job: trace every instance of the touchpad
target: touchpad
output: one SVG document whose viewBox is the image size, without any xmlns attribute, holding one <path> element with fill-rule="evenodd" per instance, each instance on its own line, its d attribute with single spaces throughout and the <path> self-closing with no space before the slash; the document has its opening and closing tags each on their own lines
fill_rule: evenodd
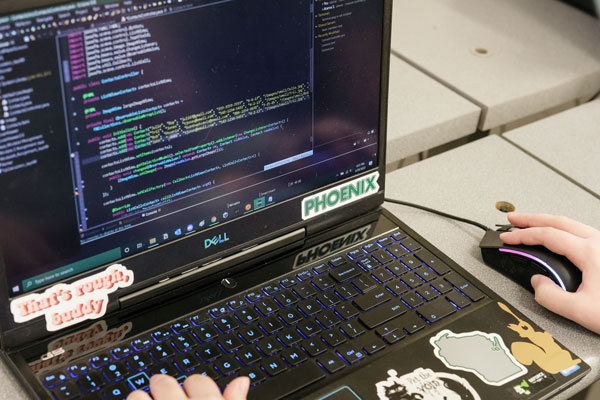
<svg viewBox="0 0 600 400">
<path fill-rule="evenodd" d="M 343 386 L 320 398 L 319 400 L 362 400 L 354 391 L 347 386 Z"/>
</svg>

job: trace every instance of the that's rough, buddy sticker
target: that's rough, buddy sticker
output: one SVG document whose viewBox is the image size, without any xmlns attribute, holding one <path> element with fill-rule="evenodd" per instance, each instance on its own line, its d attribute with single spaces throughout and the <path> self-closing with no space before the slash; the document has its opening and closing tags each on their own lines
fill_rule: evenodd
<svg viewBox="0 0 600 400">
<path fill-rule="evenodd" d="M 29 321 L 44 314 L 46 321 L 47 331 L 56 331 L 68 327 L 85 320 L 101 318 L 106 312 L 108 301 L 108 294 L 115 292 L 118 288 L 124 288 L 132 285 L 134 280 L 134 272 L 119 264 L 110 266 L 104 271 L 69 284 L 58 284 L 41 293 L 36 293 L 15 299 L 11 302 L 10 306 L 15 322 L 20 323 Z"/>
</svg>

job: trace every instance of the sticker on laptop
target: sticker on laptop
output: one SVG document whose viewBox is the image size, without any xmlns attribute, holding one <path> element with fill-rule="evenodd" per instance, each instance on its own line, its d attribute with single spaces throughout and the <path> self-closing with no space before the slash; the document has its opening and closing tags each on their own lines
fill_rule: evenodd
<svg viewBox="0 0 600 400">
<path fill-rule="evenodd" d="M 378 182 L 379 172 L 374 172 L 318 193 L 307 197 L 302 200 L 302 219 L 305 220 L 312 218 L 335 209 L 357 201 L 363 198 L 378 192 L 379 188 Z"/>
<path fill-rule="evenodd" d="M 443 330 L 429 340 L 434 349 L 434 355 L 443 362 L 445 366 L 451 369 L 466 371 L 474 374 L 486 384 L 494 386 L 500 386 L 527 373 L 527 368 L 520 364 L 505 345 L 501 336 L 495 333 L 490 334 L 477 331 L 457 334 L 449 330 Z"/>
<path fill-rule="evenodd" d="M 559 346 L 550 333 L 543 331 L 537 331 L 527 322 L 521 319 L 505 304 L 498 302 L 498 306 L 504 311 L 516 319 L 516 323 L 508 324 L 507 327 L 518 334 L 522 338 L 528 341 L 516 341 L 511 344 L 511 351 L 513 355 L 520 363 L 528 366 L 534 363 L 541 369 L 546 372 L 551 374 L 555 374 L 566 371 L 571 371 L 581 363 L 581 359 L 574 359 L 569 351 Z"/>
<path fill-rule="evenodd" d="M 21 297 L 11 301 L 10 308 L 16 323 L 26 322 L 43 315 L 46 320 L 46 327 L 48 331 L 57 331 L 86 320 L 101 318 L 106 312 L 108 301 L 108 294 L 115 292 L 118 288 L 124 288 L 133 284 L 134 278 L 134 272 L 119 264 L 109 266 L 105 271 L 68 284 L 58 284 L 41 293 L 36 293 Z"/>
<path fill-rule="evenodd" d="M 430 369 L 418 368 L 412 372 L 398 377 L 396 370 L 392 369 L 387 371 L 388 375 L 387 379 L 376 383 L 376 387 L 377 395 L 380 400 L 390 400 L 394 399 L 409 400 L 482 400 L 467 380 L 454 374 L 442 372 L 435 372 Z"/>
<path fill-rule="evenodd" d="M 553 376 L 546 373 L 542 371 L 539 371 L 532 376 L 527 378 L 523 378 L 520 382 L 515 385 L 513 385 L 511 389 L 515 397 L 525 399 L 537 394 L 554 384 L 556 380 Z"/>
</svg>

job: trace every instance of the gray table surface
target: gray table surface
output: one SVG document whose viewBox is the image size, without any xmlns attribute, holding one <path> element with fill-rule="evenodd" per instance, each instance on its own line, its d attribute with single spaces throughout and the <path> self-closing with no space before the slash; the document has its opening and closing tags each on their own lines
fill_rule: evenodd
<svg viewBox="0 0 600 400">
<path fill-rule="evenodd" d="M 22 388 L 20 384 L 16 381 L 12 374 L 8 369 L 7 365 L 2 361 L 0 361 L 0 382 L 3 382 L 0 385 L 0 398 L 8 400 L 25 400 L 30 398 Z"/>
<path fill-rule="evenodd" d="M 390 87 L 388 112 L 387 163 L 389 164 L 476 132 L 481 109 L 477 106 L 425 74 L 396 57 L 392 57 L 390 69 Z"/>
<path fill-rule="evenodd" d="M 573 181 L 600 198 L 600 100 L 596 100 L 506 133 L 504 137 Z"/>
<path fill-rule="evenodd" d="M 496 201 L 511 201 L 520 212 L 542 212 L 566 215 L 600 229 L 600 213 L 599 200 L 527 155 L 499 136 L 491 136 L 387 174 L 386 179 L 386 196 L 420 204 L 475 220 L 489 226 L 506 222 L 506 215 L 495 208 Z M 537 304 L 529 292 L 484 265 L 478 245 L 484 233 L 478 228 L 421 211 L 397 205 L 386 203 L 385 207 L 496 292 L 515 306 L 591 365 L 592 371 L 582 380 L 554 399 L 567 399 L 600 377 L 600 336 L 546 310 Z"/>
<path fill-rule="evenodd" d="M 600 88 L 600 23 L 595 19 L 557 0 L 394 0 L 392 47 L 393 51 L 481 106 L 484 113 L 480 129 L 485 130 L 498 127 L 579 99 L 589 97 Z M 485 49 L 487 54 L 476 53 L 475 48 Z"/>
</svg>

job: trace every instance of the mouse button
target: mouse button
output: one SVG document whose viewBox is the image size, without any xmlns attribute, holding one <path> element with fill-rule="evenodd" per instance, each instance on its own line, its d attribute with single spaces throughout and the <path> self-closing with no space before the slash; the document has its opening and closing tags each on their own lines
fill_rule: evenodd
<svg viewBox="0 0 600 400">
<path fill-rule="evenodd" d="M 522 280 L 527 280 L 531 274 L 532 268 L 532 262 L 528 259 L 524 257 L 517 255 L 510 255 L 506 258 L 508 263 L 511 265 L 510 269 L 513 275 L 519 276 Z"/>
<path fill-rule="evenodd" d="M 524 269 L 526 269 L 530 268 L 530 260 L 524 257 L 516 255 L 510 255 L 509 257 L 514 264 L 515 268 Z"/>
<path fill-rule="evenodd" d="M 527 290 L 532 291 L 530 283 L 531 271 L 531 263 L 526 258 L 515 255 L 507 255 L 501 258 L 502 273 L 506 276 L 518 284 L 526 288 Z"/>
<path fill-rule="evenodd" d="M 530 269 L 531 269 L 533 273 L 531 274 L 542 274 L 550 277 L 553 278 L 549 272 L 548 268 L 547 268 L 542 264 L 538 262 L 534 261 L 532 261 L 528 264 L 530 264 Z"/>
</svg>

